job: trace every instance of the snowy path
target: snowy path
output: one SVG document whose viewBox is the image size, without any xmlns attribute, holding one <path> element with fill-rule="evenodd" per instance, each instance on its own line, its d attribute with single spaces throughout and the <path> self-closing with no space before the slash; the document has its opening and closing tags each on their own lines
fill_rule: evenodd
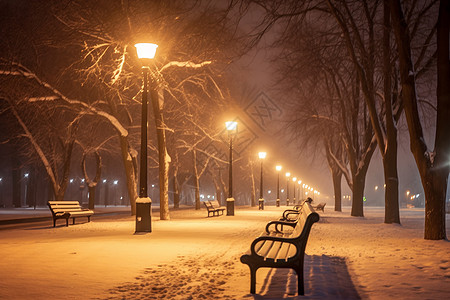
<svg viewBox="0 0 450 300">
<path fill-rule="evenodd" d="M 403 226 L 382 224 L 383 210 L 374 208 L 366 208 L 366 218 L 350 217 L 348 211 L 340 213 L 325 209 L 325 213 L 321 213 L 321 221 L 313 226 L 306 250 L 305 271 L 305 297 L 295 296 L 296 277 L 287 270 L 259 270 L 257 276 L 257 296 L 249 295 L 249 274 L 248 267 L 240 263 L 239 258 L 249 247 L 252 240 L 262 232 L 265 224 L 281 215 L 283 208 L 267 207 L 263 212 L 253 208 L 239 208 L 233 218 L 225 216 L 206 218 L 206 211 L 182 210 L 171 212 L 172 221 L 160 221 L 154 216 L 153 233 L 145 235 L 134 235 L 134 219 L 129 216 L 106 216 L 94 218 L 92 222 L 66 227 L 51 228 L 51 222 L 35 224 L 25 228 L 0 230 L 1 245 L 0 250 L 0 299 L 227 299 L 450 299 L 450 243 L 446 241 L 423 241 L 423 211 L 413 210 L 401 211 Z"/>
</svg>

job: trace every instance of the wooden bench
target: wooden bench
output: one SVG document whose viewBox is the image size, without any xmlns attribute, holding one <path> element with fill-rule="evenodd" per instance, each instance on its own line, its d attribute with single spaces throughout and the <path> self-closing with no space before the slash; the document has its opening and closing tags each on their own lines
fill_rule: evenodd
<svg viewBox="0 0 450 300">
<path fill-rule="evenodd" d="M 309 203 L 304 203 L 297 222 L 272 221 L 267 224 L 265 232 L 259 237 L 252 242 L 249 252 L 241 256 L 241 262 L 248 265 L 250 269 L 250 293 L 255 294 L 256 286 L 256 272 L 260 267 L 283 268 L 291 268 L 295 270 L 298 280 L 298 295 L 304 295 L 304 280 L 303 275 L 304 253 L 307 242 L 312 225 L 319 220 L 319 216 L 314 210 Z M 281 230 L 276 225 L 282 222 L 283 228 L 292 228 L 291 231 Z M 270 229 L 271 225 L 275 225 L 275 230 Z"/>
<path fill-rule="evenodd" d="M 207 209 L 208 213 L 208 217 L 210 217 L 211 212 L 212 214 L 212 216 L 218 215 L 216 216 L 223 215 L 225 208 L 221 206 L 220 206 L 219 202 L 216 200 L 213 201 L 205 201 L 203 202 Z"/>
<path fill-rule="evenodd" d="M 322 210 L 320 211 L 324 212 L 324 208 L 326 204 L 327 203 L 322 202 L 317 205 L 312 207 L 316 210 Z"/>
<path fill-rule="evenodd" d="M 47 204 L 49 207 L 53 217 L 53 227 L 56 227 L 56 219 L 66 219 L 66 226 L 68 226 L 69 217 L 73 219 L 73 224 L 75 224 L 75 219 L 78 217 L 87 217 L 90 223 L 90 218 L 94 213 L 94 211 L 87 209 L 81 207 L 78 201 L 48 201 Z"/>
</svg>

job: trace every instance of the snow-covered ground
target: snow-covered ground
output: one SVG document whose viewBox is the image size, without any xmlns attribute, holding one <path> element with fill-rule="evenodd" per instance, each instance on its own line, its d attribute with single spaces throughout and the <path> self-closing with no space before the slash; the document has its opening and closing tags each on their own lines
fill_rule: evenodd
<svg viewBox="0 0 450 300">
<path fill-rule="evenodd" d="M 320 212 L 321 220 L 313 226 L 306 250 L 305 269 L 305 297 L 295 296 L 296 277 L 288 270 L 260 269 L 257 274 L 257 296 L 249 295 L 249 271 L 247 266 L 240 263 L 239 258 L 249 247 L 252 240 L 262 232 L 267 222 L 280 216 L 284 208 L 266 206 L 266 210 L 260 211 L 255 208 L 237 208 L 235 216 L 225 216 L 206 218 L 206 211 L 184 210 L 171 211 L 171 221 L 160 221 L 155 212 L 153 218 L 153 233 L 134 236 L 135 224 L 134 218 L 126 215 L 94 216 L 91 223 L 85 223 L 81 218 L 76 226 L 52 228 L 51 221 L 20 228 L 11 228 L 0 230 L 0 299 L 250 299 L 450 299 L 450 243 L 446 241 L 429 241 L 423 239 L 424 211 L 416 209 L 401 210 L 402 226 L 383 224 L 383 208 L 365 208 L 365 218 L 350 217 L 349 208 L 344 208 L 344 212 L 335 212 L 327 206 L 324 213 Z"/>
</svg>

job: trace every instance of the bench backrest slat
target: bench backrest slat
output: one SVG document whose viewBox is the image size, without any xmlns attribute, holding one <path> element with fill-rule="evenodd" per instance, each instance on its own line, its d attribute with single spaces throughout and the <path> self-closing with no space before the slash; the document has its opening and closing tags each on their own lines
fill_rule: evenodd
<svg viewBox="0 0 450 300">
<path fill-rule="evenodd" d="M 218 201 L 219 200 L 212 200 L 214 201 L 209 201 L 209 203 L 210 203 L 212 207 L 217 208 L 221 207 Z"/>
<path fill-rule="evenodd" d="M 52 213 L 55 214 L 68 212 L 72 212 L 83 211 L 82 207 L 81 206 L 78 201 L 48 201 L 48 205 Z"/>
</svg>

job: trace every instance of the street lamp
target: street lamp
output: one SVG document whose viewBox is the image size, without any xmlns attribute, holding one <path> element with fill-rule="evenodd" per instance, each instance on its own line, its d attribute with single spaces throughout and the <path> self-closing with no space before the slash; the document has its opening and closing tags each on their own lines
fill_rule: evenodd
<svg viewBox="0 0 450 300">
<path fill-rule="evenodd" d="M 261 163 L 261 168 L 260 185 L 260 191 L 259 206 L 259 210 L 264 210 L 264 206 L 263 191 L 263 160 L 264 160 L 266 156 L 266 152 L 259 152 L 258 155 L 260 159 Z"/>
<path fill-rule="evenodd" d="M 226 127 L 226 129 L 228 132 L 230 142 L 229 143 L 230 146 L 229 151 L 229 181 L 228 198 L 226 199 L 227 205 L 227 216 L 234 216 L 234 209 L 235 199 L 233 198 L 232 179 L 232 152 L 233 150 L 232 145 L 233 135 L 237 133 L 237 122 L 233 121 L 229 121 L 225 123 Z"/>
<path fill-rule="evenodd" d="M 289 206 L 289 188 L 290 174 L 291 176 L 290 172 L 286 172 L 286 174 L 285 174 L 287 178 L 287 194 L 286 205 Z"/>
<path fill-rule="evenodd" d="M 292 178 L 294 183 L 293 186 L 293 204 L 295 205 L 296 198 L 295 196 L 296 192 L 295 194 L 296 188 L 295 184 L 297 180 L 297 179 L 298 178 L 294 177 Z"/>
<path fill-rule="evenodd" d="M 277 176 L 277 192 L 276 207 L 279 207 L 280 205 L 280 172 L 282 168 L 281 164 L 276 166 Z"/>
<path fill-rule="evenodd" d="M 155 56 L 158 45 L 151 43 L 137 43 L 135 46 L 137 51 L 137 55 L 142 64 L 143 81 L 142 100 L 141 131 L 141 147 L 140 166 L 139 189 L 139 196 L 136 201 L 136 228 L 135 233 L 142 232 L 152 232 L 151 223 L 151 200 L 148 196 L 147 185 L 147 133 L 148 122 L 147 120 L 148 110 L 148 83 L 149 63 Z"/>
<path fill-rule="evenodd" d="M 298 194 L 299 202 L 303 200 L 303 191 L 301 189 L 301 185 L 302 181 L 300 180 L 298 180 L 299 190 Z"/>
</svg>

